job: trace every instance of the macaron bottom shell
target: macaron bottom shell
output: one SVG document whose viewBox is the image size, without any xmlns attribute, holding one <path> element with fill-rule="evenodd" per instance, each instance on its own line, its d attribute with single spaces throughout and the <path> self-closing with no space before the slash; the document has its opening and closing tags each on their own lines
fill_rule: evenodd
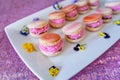
<svg viewBox="0 0 120 80">
<path fill-rule="evenodd" d="M 91 10 L 89 9 L 88 9 L 84 11 L 78 11 L 79 14 L 84 14 L 89 12 Z"/>
<path fill-rule="evenodd" d="M 100 3 L 101 2 L 97 1 L 93 3 L 88 3 L 90 4 L 90 8 L 93 9 L 95 9 L 99 7 Z"/>
<path fill-rule="evenodd" d="M 103 22 L 106 23 L 110 22 L 112 19 L 103 19 Z"/>
<path fill-rule="evenodd" d="M 84 14 L 90 11 L 90 9 L 88 5 L 86 5 L 82 7 L 77 6 L 79 7 L 77 9 L 79 14 Z"/>
<path fill-rule="evenodd" d="M 49 23 L 51 27 L 56 28 L 60 28 L 64 26 L 65 25 L 65 21 L 64 23 L 58 24 L 53 23 Z"/>
<path fill-rule="evenodd" d="M 58 55 L 62 53 L 63 49 L 62 47 L 60 50 L 54 53 L 44 52 L 46 51 L 41 50 L 42 53 L 47 56 L 53 57 Z"/>
<path fill-rule="evenodd" d="M 91 6 L 90 9 L 95 9 L 99 8 L 99 6 Z"/>
<path fill-rule="evenodd" d="M 44 32 L 38 35 L 34 34 L 30 32 L 30 35 L 37 38 L 38 36 L 38 38 L 47 33 L 49 31 L 45 31 L 47 32 Z"/>
<path fill-rule="evenodd" d="M 115 15 L 120 13 L 120 11 L 118 10 L 114 11 L 116 10 L 113 10 L 113 14 Z"/>
<path fill-rule="evenodd" d="M 72 43 L 76 43 L 82 41 L 84 38 L 85 40 L 86 35 L 84 34 L 83 36 L 79 38 L 74 40 L 69 38 L 69 37 L 65 35 L 65 39 L 69 42 Z"/>
<path fill-rule="evenodd" d="M 66 20 L 71 21 L 75 20 L 79 17 L 78 12 L 74 17 L 70 17 L 66 16 Z"/>
<path fill-rule="evenodd" d="M 94 28 L 87 26 L 86 27 L 87 30 L 93 32 L 98 31 L 103 28 L 103 24 L 99 26 Z"/>
</svg>

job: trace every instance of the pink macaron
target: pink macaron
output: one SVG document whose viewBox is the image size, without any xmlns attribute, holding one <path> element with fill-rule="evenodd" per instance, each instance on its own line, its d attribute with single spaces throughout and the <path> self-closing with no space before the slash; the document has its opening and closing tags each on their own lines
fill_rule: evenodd
<svg viewBox="0 0 120 80">
<path fill-rule="evenodd" d="M 78 22 L 73 22 L 63 27 L 62 30 L 65 35 L 66 40 L 73 43 L 78 42 L 84 39 L 85 37 L 85 32 L 84 25 L 82 23 Z"/>
<path fill-rule="evenodd" d="M 118 2 L 107 2 L 105 5 L 105 7 L 111 8 L 113 10 L 113 14 L 117 14 L 120 13 L 120 1 Z"/>
<path fill-rule="evenodd" d="M 113 17 L 112 13 L 112 9 L 108 8 L 100 8 L 96 10 L 96 13 L 98 13 L 102 14 L 102 18 L 104 23 L 109 22 L 112 20 L 112 15 Z"/>
<path fill-rule="evenodd" d="M 56 11 L 54 12 L 53 12 L 48 15 L 50 25 L 54 28 L 60 28 L 64 26 L 62 25 L 64 25 L 66 20 L 65 19 L 65 13 L 64 12 Z"/>
<path fill-rule="evenodd" d="M 47 33 L 43 35 L 42 35 L 39 41 L 39 48 L 44 55 L 49 56 L 55 56 L 61 53 L 63 49 L 63 45 L 64 43 L 60 35 L 55 33 Z"/>
<path fill-rule="evenodd" d="M 69 5 L 68 5 L 62 8 L 61 11 L 65 13 L 66 17 L 66 20 L 71 21 L 76 20 L 78 18 L 78 14 L 77 7 L 75 4 L 71 4 Z"/>
<path fill-rule="evenodd" d="M 88 2 L 90 6 L 91 9 L 95 9 L 99 7 L 100 3 L 100 1 L 98 0 L 88 0 Z"/>
<path fill-rule="evenodd" d="M 75 3 L 77 6 L 78 13 L 83 14 L 88 12 L 89 10 L 88 0 L 79 0 Z"/>
<path fill-rule="evenodd" d="M 39 21 L 34 21 L 27 25 L 29 29 L 30 35 L 34 36 L 35 37 L 39 37 L 44 34 L 49 30 L 49 25 L 48 21 L 44 20 L 37 20 Z"/>
<path fill-rule="evenodd" d="M 86 29 L 93 32 L 96 31 L 100 30 L 101 28 L 102 30 L 103 24 L 102 15 L 101 14 L 93 13 L 91 14 L 90 14 L 84 17 L 83 20 L 83 21 L 86 25 Z"/>
</svg>

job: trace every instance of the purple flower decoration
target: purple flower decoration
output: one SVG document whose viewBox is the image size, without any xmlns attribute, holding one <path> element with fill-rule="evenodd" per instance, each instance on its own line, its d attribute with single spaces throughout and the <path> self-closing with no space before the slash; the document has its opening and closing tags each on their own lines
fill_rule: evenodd
<svg viewBox="0 0 120 80">
<path fill-rule="evenodd" d="M 20 34 L 26 36 L 29 34 L 29 28 L 25 26 L 24 25 L 20 31 Z"/>
<path fill-rule="evenodd" d="M 33 21 L 37 21 L 41 19 L 38 18 L 34 18 Z"/>
<path fill-rule="evenodd" d="M 110 35 L 108 33 L 104 32 L 99 32 L 99 34 L 97 34 L 101 37 L 104 37 L 106 39 L 110 38 Z"/>
<path fill-rule="evenodd" d="M 62 9 L 62 5 L 61 7 L 58 2 L 56 2 L 53 4 L 53 8 L 57 10 L 58 10 Z"/>
<path fill-rule="evenodd" d="M 72 0 L 73 3 L 75 3 L 79 0 Z"/>
<path fill-rule="evenodd" d="M 84 51 L 85 49 L 85 45 L 87 44 L 81 44 L 83 45 L 77 44 L 73 49 L 76 51 L 80 51 L 78 50 Z"/>
</svg>

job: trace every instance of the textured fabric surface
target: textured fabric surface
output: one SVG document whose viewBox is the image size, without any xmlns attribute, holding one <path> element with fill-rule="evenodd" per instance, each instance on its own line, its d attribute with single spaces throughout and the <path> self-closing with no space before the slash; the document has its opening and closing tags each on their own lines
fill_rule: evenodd
<svg viewBox="0 0 120 80">
<path fill-rule="evenodd" d="M 5 26 L 9 25 L 9 24 L 14 22 L 29 15 L 34 13 L 51 5 L 56 1 L 62 1 L 60 0 L 24 0 L 0 0 L 0 46 L 0 80 L 38 80 L 38 79 L 27 67 L 22 61 L 17 54 L 11 45 L 4 31 Z M 120 71 L 120 40 L 117 42 L 108 50 L 101 56 L 96 60 L 88 66 L 85 68 L 80 72 L 79 72 L 69 80 L 120 80 L 120 75 L 119 77 Z"/>
</svg>

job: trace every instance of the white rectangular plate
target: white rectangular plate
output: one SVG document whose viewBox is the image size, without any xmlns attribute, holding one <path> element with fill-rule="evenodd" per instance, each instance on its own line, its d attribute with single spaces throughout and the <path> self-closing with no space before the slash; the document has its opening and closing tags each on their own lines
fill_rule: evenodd
<svg viewBox="0 0 120 80">
<path fill-rule="evenodd" d="M 51 7 L 47 8 L 36 13 L 18 21 L 5 27 L 5 31 L 12 45 L 20 57 L 23 61 L 38 78 L 40 78 L 40 80 L 67 80 L 75 74 L 81 70 L 97 58 L 102 54 L 116 42 L 120 37 L 120 26 L 117 26 L 113 24 L 113 21 L 118 20 L 120 19 L 120 14 L 118 15 L 114 15 L 114 16 L 111 22 L 109 23 L 104 24 L 104 25 L 103 29 L 97 32 L 90 32 L 86 31 L 86 39 L 79 43 L 82 44 L 86 44 L 86 48 L 85 51 L 79 51 L 77 52 L 73 50 L 73 47 L 77 45 L 76 44 L 72 44 L 65 41 L 64 36 L 61 30 L 62 29 L 50 29 L 50 32 L 54 32 L 60 34 L 63 39 L 64 39 L 65 43 L 63 51 L 61 54 L 55 57 L 47 57 L 43 55 L 40 51 L 38 47 L 38 39 L 36 39 L 32 37 L 29 35 L 26 37 L 21 35 L 19 32 L 23 26 L 29 24 L 32 20 L 33 18 L 40 17 L 38 18 L 47 20 L 49 18 L 47 18 L 49 13 L 54 11 L 54 10 L 51 5 Z M 22 48 L 22 44 L 26 42 L 30 42 L 34 43 L 35 47 L 37 51 L 30 54 L 26 53 Z M 53 65 L 58 66 L 56 67 L 60 68 L 60 72 L 57 77 L 54 78 L 49 75 L 48 70 Z M 98 33 L 102 31 L 107 33 L 111 36 L 109 39 L 105 39 L 98 36 Z M 82 22 L 83 17 L 93 12 L 94 11 L 90 11 L 89 13 L 82 15 L 80 15 L 78 19 L 76 21 Z M 69 2 L 63 1 L 61 4 L 65 6 L 65 4 L 69 4 Z M 71 22 L 67 22 L 66 24 L 70 23 Z"/>
</svg>

